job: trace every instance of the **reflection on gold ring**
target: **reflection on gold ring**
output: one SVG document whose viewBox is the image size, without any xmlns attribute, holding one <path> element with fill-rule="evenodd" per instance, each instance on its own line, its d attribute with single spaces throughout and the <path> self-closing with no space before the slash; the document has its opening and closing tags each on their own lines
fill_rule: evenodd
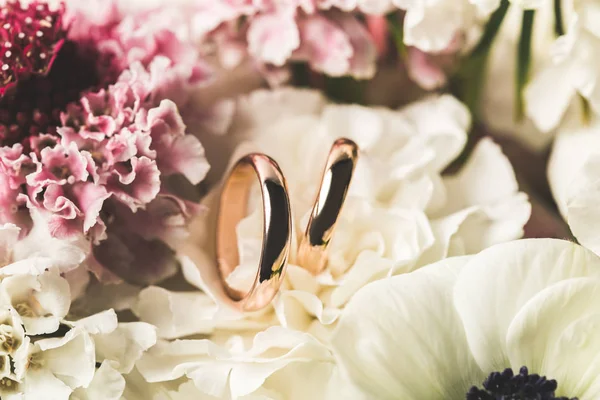
<svg viewBox="0 0 600 400">
<path fill-rule="evenodd" d="M 342 209 L 351 181 L 358 158 L 358 146 L 351 140 L 343 138 L 336 140 L 330 151 L 323 175 L 321 183 L 304 236 L 301 241 L 298 253 L 298 264 L 315 274 L 320 273 L 325 267 L 327 263 L 326 249 L 331 239 L 337 221 Z"/>
<path fill-rule="evenodd" d="M 266 155 L 254 153 L 245 156 L 236 163 L 225 183 L 220 199 L 217 226 L 217 244 L 216 249 L 218 266 L 222 283 L 228 296 L 236 307 L 242 311 L 256 311 L 268 305 L 279 290 L 285 271 L 291 241 L 292 227 L 290 204 L 285 178 L 276 162 Z M 256 277 L 251 288 L 245 292 L 235 289 L 228 285 L 226 279 L 239 264 L 239 258 L 236 235 L 236 228 L 240 220 L 246 216 L 247 201 L 252 180 L 259 179 L 263 209 L 263 240 L 261 257 Z"/>
</svg>

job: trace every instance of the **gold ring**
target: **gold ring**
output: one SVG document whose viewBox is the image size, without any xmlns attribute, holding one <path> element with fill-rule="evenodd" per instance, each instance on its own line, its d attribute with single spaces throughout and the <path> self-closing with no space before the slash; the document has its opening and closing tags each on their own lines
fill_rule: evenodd
<svg viewBox="0 0 600 400">
<path fill-rule="evenodd" d="M 314 274 L 320 273 L 325 267 L 327 263 L 326 249 L 330 241 L 347 194 L 358 158 L 358 146 L 351 140 L 343 138 L 335 141 L 330 151 L 319 189 L 304 236 L 301 241 L 298 252 L 298 264 L 307 269 Z"/>
<path fill-rule="evenodd" d="M 234 306 L 242 311 L 256 311 L 268 305 L 279 290 L 285 272 L 292 236 L 292 223 L 289 197 L 285 179 L 277 163 L 266 155 L 253 153 L 241 158 L 235 165 L 225 183 L 219 204 L 216 241 L 216 253 L 220 277 L 227 295 L 232 301 Z M 255 177 L 259 179 L 263 208 L 263 239 L 261 256 L 256 277 L 252 286 L 246 293 L 229 286 L 226 279 L 240 263 L 236 235 L 236 228 L 241 219 L 246 216 L 248 198 L 252 181 Z"/>
</svg>

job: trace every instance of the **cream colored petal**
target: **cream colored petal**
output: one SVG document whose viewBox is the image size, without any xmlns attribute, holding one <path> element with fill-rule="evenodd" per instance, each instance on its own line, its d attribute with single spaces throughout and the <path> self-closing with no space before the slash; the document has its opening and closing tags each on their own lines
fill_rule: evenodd
<svg viewBox="0 0 600 400">
<path fill-rule="evenodd" d="M 502 152 L 501 148 L 489 138 L 483 138 L 476 146 L 466 163 L 457 174 L 444 179 L 448 199 L 444 209 L 438 212 L 442 215 L 446 215 L 464 208 L 475 205 L 493 204 L 513 195 L 518 192 L 518 186 L 514 170 L 508 159 Z"/>
<path fill-rule="evenodd" d="M 319 297 L 313 294 L 297 290 L 287 290 L 282 292 L 278 298 L 274 300 L 274 307 L 280 322 L 282 326 L 306 332 L 315 318 L 321 323 L 325 325 L 330 325 L 339 317 L 339 309 L 325 307 L 323 303 Z"/>
<path fill-rule="evenodd" d="M 582 400 L 596 399 L 600 394 L 600 338 L 597 333 L 600 328 L 600 278 L 573 278 L 555 284 L 541 291 L 525 304 L 517 314 L 509 326 L 506 339 L 508 356 L 513 367 L 527 366 L 531 373 L 538 373 L 557 380 L 559 386 L 557 396 L 577 397 Z"/>
<path fill-rule="evenodd" d="M 74 389 L 78 387 L 87 387 L 93 378 L 95 367 L 95 353 L 94 344 L 90 336 L 85 330 L 78 328 L 72 328 L 64 337 L 58 338 L 42 339 L 35 342 L 35 346 L 41 350 L 39 357 L 43 360 L 44 368 L 62 380 L 65 384 Z"/>
<path fill-rule="evenodd" d="M 149 324 L 141 322 L 133 322 L 129 323 L 120 323 L 116 329 L 109 333 L 104 333 L 93 335 L 95 346 L 97 362 L 102 362 L 110 359 L 112 368 L 116 369 L 119 373 L 129 373 L 133 368 L 136 361 L 140 359 L 143 353 L 156 343 L 157 339 L 156 334 L 156 328 Z"/>
<path fill-rule="evenodd" d="M 60 400 L 69 400 L 71 394 L 73 389 L 60 380 L 47 369 L 41 369 L 37 370 L 32 370 L 28 372 L 26 378 L 23 383 L 21 388 L 24 399 L 37 399 Z"/>
<path fill-rule="evenodd" d="M 570 197 L 572 191 L 570 187 L 578 176 L 584 164 L 589 158 L 591 154 L 596 153 L 600 146 L 600 123 L 594 123 L 588 127 L 577 129 L 561 129 L 554 142 L 550 159 L 548 165 L 548 179 L 553 196 L 563 217 L 567 219 L 567 201 Z"/>
<path fill-rule="evenodd" d="M 332 307 L 341 307 L 347 303 L 358 290 L 373 280 L 379 279 L 393 272 L 394 270 L 394 262 L 388 258 L 382 257 L 374 252 L 366 250 L 360 253 L 355 262 L 344 276 L 339 285 L 333 289 L 329 300 Z"/>
<path fill-rule="evenodd" d="M 454 291 L 454 303 L 464 325 L 469 346 L 480 367 L 485 371 L 493 371 L 502 370 L 508 363 L 506 336 L 510 323 L 518 312 L 532 297 L 545 288 L 563 280 L 576 277 L 600 277 L 600 259 L 589 250 L 570 242 L 552 239 L 527 239 L 493 246 L 472 257 L 458 277 Z"/>
<path fill-rule="evenodd" d="M 110 309 L 70 323 L 74 326 L 82 329 L 93 335 L 96 334 L 107 334 L 115 330 L 118 325 L 118 319 L 114 310 Z"/>
<path fill-rule="evenodd" d="M 96 371 L 92 380 L 87 388 L 79 388 L 74 391 L 71 397 L 71 400 L 120 400 L 125 387 L 125 380 L 119 372 L 110 365 L 110 362 L 104 361 Z"/>
<path fill-rule="evenodd" d="M 471 125 L 471 117 L 467 107 L 453 96 L 449 95 L 441 95 L 439 96 L 431 96 L 421 101 L 413 103 L 401 110 L 403 114 L 413 126 L 414 131 L 417 137 L 425 139 L 425 143 L 435 151 L 436 156 L 431 167 L 440 172 L 461 153 L 467 141 L 467 134 Z M 430 118 L 433 114 L 436 118 Z"/>
<path fill-rule="evenodd" d="M 0 227 L 0 266 L 4 266 L 10 263 L 13 259 L 13 249 L 15 244 L 17 243 L 19 234 L 21 229 L 13 224 L 5 224 Z"/>
<path fill-rule="evenodd" d="M 5 278 L 0 285 L 3 295 L 19 313 L 22 317 L 26 332 L 30 334 L 35 335 L 53 332 L 57 330 L 61 319 L 66 316 L 70 306 L 70 289 L 67 281 L 55 272 L 47 272 L 37 276 L 31 275 L 14 275 Z"/>
<path fill-rule="evenodd" d="M 157 333 L 159 337 L 169 339 L 187 336 L 192 334 L 211 333 L 215 325 L 214 317 L 218 308 L 210 297 L 200 292 L 172 292 L 160 287 L 150 286 L 141 291 L 137 302 L 131 309 L 139 319 L 157 327 Z"/>
<path fill-rule="evenodd" d="M 598 209 L 598 205 L 600 198 L 600 153 L 589 154 L 589 156 L 586 161 L 571 182 L 568 189 L 566 199 L 566 217 L 573 234 L 577 239 L 579 243 L 595 252 L 596 254 L 600 254 L 600 234 L 597 227 L 600 222 L 600 213 Z"/>
<path fill-rule="evenodd" d="M 457 275 L 470 258 L 455 258 L 441 261 L 414 272 L 374 282 L 359 291 L 347 305 L 339 322 L 331 342 L 338 359 L 353 381 L 374 399 L 441 400 L 462 398 L 470 386 L 481 381 L 484 375 L 470 354 L 462 324 L 452 304 L 453 288 Z"/>
</svg>

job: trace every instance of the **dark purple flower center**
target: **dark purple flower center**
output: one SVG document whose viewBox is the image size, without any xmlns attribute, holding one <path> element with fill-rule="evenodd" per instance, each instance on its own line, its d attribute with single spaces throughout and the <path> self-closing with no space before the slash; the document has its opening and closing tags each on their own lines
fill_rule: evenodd
<svg viewBox="0 0 600 400">
<path fill-rule="evenodd" d="M 104 60 L 92 45 L 74 42 L 67 38 L 67 30 L 63 22 L 64 7 L 52 12 L 46 4 L 35 2 L 23 8 L 19 2 L 9 2 L 0 13 L 0 146 L 10 146 L 16 143 L 22 143 L 27 150 L 29 146 L 28 138 L 43 133 L 56 134 L 56 126 L 61 126 L 60 115 L 68 104 L 79 99 L 83 91 L 97 87 L 100 82 L 99 69 Z"/>
<path fill-rule="evenodd" d="M 501 372 L 492 372 L 483 383 L 483 388 L 472 387 L 466 395 L 466 400 L 577 400 L 577 398 L 560 397 L 556 397 L 557 381 L 553 379 L 548 380 L 546 377 L 535 374 L 529 374 L 527 367 L 521 367 L 519 374 L 515 375 L 512 369 L 508 368 Z"/>
</svg>

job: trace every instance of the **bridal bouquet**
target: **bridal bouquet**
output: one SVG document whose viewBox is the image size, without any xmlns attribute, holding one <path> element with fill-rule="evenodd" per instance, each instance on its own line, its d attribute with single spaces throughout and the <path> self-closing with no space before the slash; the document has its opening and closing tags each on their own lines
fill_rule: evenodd
<svg viewBox="0 0 600 400">
<path fill-rule="evenodd" d="M 600 400 L 600 125 L 596 119 L 600 111 L 600 3 L 596 0 L 430 0 L 153 0 L 0 0 L 0 398 L 10 400 L 302 400 L 306 399 L 491 400 Z"/>
</svg>

